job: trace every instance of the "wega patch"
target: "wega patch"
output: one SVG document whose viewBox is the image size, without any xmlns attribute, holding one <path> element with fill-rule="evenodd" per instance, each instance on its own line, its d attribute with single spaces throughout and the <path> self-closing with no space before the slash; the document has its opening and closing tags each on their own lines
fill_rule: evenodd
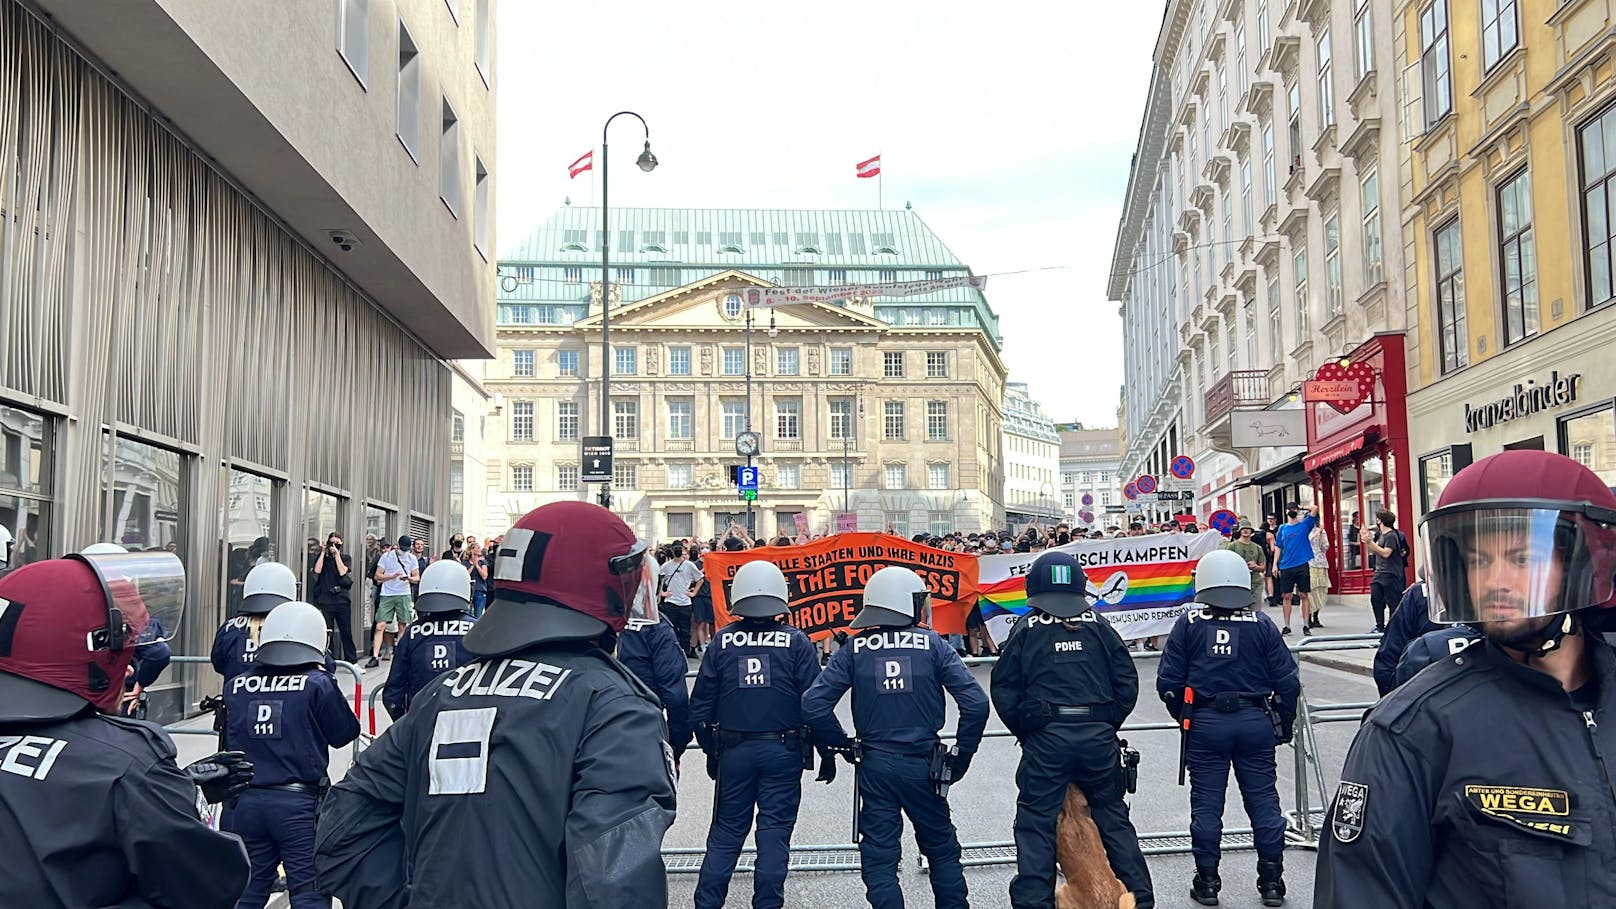
<svg viewBox="0 0 1616 909">
<path fill-rule="evenodd" d="M 1486 815 L 1532 830 L 1567 837 L 1572 836 L 1572 825 L 1567 821 L 1554 820 L 1570 816 L 1568 791 L 1525 787 L 1471 784 L 1464 787 L 1465 798 L 1477 810 Z"/>
<path fill-rule="evenodd" d="M 1331 829 L 1337 841 L 1344 844 L 1353 842 L 1361 835 L 1365 822 L 1370 791 L 1368 785 L 1343 780 L 1339 785 L 1331 817 Z"/>
</svg>

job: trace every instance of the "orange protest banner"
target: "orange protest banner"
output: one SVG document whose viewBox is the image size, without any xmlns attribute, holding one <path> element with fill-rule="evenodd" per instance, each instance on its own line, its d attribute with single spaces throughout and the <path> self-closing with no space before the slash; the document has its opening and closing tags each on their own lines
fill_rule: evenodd
<svg viewBox="0 0 1616 909">
<path fill-rule="evenodd" d="M 914 570 L 933 592 L 931 626 L 940 633 L 964 633 L 966 616 L 977 601 L 978 566 L 976 556 L 937 549 L 891 535 L 878 533 L 843 533 L 798 546 L 761 548 L 736 552 L 712 551 L 703 557 L 704 570 L 711 584 L 716 624 L 721 627 L 731 621 L 727 608 L 730 582 L 739 566 L 760 558 L 773 562 L 785 575 L 790 595 L 790 623 L 804 630 L 816 641 L 848 627 L 862 604 L 862 590 L 870 575 L 883 566 L 898 565 Z"/>
</svg>

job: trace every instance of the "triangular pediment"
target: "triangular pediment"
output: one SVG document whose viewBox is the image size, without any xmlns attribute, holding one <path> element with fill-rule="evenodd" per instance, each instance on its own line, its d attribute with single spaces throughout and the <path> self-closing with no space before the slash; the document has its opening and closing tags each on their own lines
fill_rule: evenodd
<svg viewBox="0 0 1616 909">
<path fill-rule="evenodd" d="M 746 288 L 772 286 L 770 282 L 738 270 L 731 269 L 614 309 L 610 313 L 611 328 L 627 330 L 642 329 L 724 330 L 745 329 L 747 310 L 740 303 L 741 292 Z M 804 303 L 752 311 L 753 330 L 766 330 L 772 321 L 777 330 L 827 330 L 886 331 L 890 326 L 865 312 L 831 303 Z M 600 315 L 596 313 L 574 324 L 582 332 L 600 326 Z M 732 296 L 736 299 L 730 306 L 725 303 Z"/>
</svg>

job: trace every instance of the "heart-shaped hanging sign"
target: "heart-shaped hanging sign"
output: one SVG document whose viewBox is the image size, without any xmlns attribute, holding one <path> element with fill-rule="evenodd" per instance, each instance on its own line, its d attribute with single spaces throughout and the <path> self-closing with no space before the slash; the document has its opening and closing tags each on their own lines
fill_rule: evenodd
<svg viewBox="0 0 1616 909">
<path fill-rule="evenodd" d="M 1372 397 L 1376 376 L 1374 368 L 1367 363 L 1353 362 L 1344 367 L 1335 360 L 1322 365 L 1316 372 L 1314 380 L 1304 383 L 1304 401 L 1325 403 L 1345 416 Z"/>
</svg>

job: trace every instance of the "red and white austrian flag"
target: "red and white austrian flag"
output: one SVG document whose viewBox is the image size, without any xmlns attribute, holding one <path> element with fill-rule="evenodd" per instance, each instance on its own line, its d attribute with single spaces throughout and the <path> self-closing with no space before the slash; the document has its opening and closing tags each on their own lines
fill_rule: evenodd
<svg viewBox="0 0 1616 909">
<path fill-rule="evenodd" d="M 592 160 L 593 156 L 592 150 L 577 158 L 568 168 L 570 178 L 576 178 L 581 172 L 592 170 L 593 164 Z"/>
<path fill-rule="evenodd" d="M 858 178 L 869 178 L 877 176 L 881 173 L 881 161 L 880 154 L 856 165 L 856 174 Z"/>
</svg>

